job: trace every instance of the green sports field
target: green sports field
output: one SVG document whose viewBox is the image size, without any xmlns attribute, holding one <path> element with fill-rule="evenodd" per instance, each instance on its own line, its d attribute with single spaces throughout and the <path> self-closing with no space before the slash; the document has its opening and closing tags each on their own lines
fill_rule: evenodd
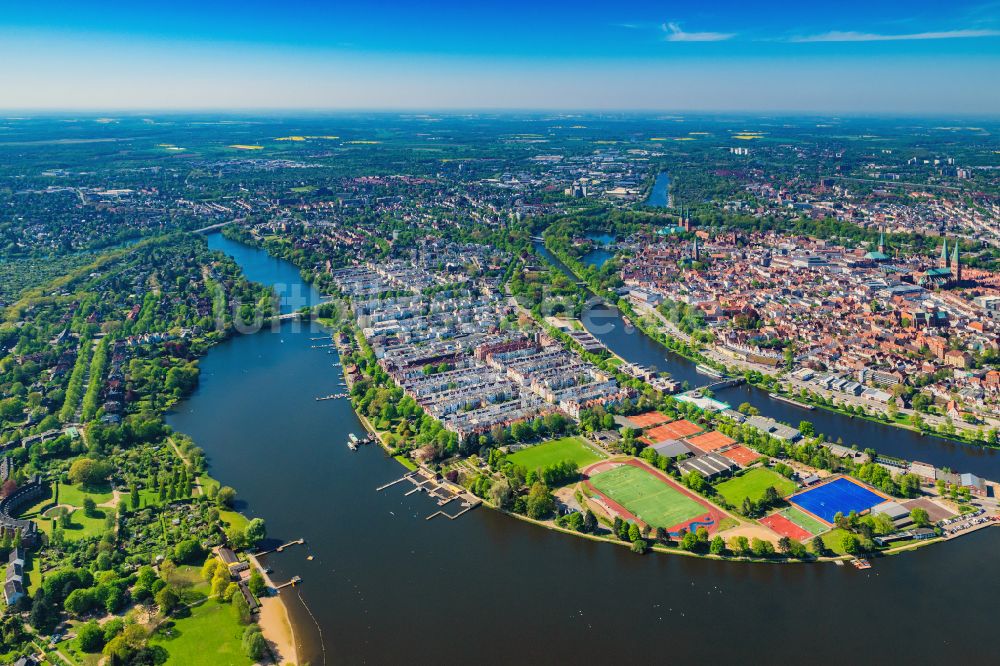
<svg viewBox="0 0 1000 666">
<path fill-rule="evenodd" d="M 628 465 L 621 465 L 610 470 L 596 474 L 590 478 L 590 482 L 602 493 L 624 507 L 643 521 L 655 527 L 669 528 L 707 512 L 705 507 L 660 479 L 641 469 Z"/>
<path fill-rule="evenodd" d="M 791 507 L 780 512 L 783 516 L 800 527 L 814 535 L 820 534 L 830 529 L 829 527 L 795 507 Z"/>
<path fill-rule="evenodd" d="M 508 456 L 508 460 L 513 463 L 525 467 L 528 471 L 537 470 L 567 460 L 573 461 L 582 468 L 605 457 L 579 437 L 565 437 L 522 449 Z"/>
<path fill-rule="evenodd" d="M 773 486 L 783 498 L 796 490 L 796 484 L 770 469 L 757 467 L 742 475 L 725 481 L 716 486 L 716 490 L 731 506 L 740 507 L 747 496 L 754 501 L 761 500 L 767 487 Z"/>
</svg>

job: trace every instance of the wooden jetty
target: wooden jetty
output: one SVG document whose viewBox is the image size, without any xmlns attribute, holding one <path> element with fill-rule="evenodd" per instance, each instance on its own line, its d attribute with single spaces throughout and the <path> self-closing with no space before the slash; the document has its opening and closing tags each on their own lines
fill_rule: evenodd
<svg viewBox="0 0 1000 666">
<path fill-rule="evenodd" d="M 333 348 L 337 345 L 330 343 L 332 344 L 318 345 L 311 345 L 310 348 L 315 349 L 320 349 Z"/>
<path fill-rule="evenodd" d="M 286 587 L 293 587 L 303 582 L 300 576 L 296 575 L 290 581 L 275 586 L 275 590 L 280 590 Z"/>
<path fill-rule="evenodd" d="M 417 472 L 413 471 L 395 480 L 385 484 L 376 488 L 376 491 L 379 492 L 399 483 L 405 481 Z"/>
<path fill-rule="evenodd" d="M 287 548 L 291 546 L 298 545 L 302 545 L 306 543 L 304 537 L 296 540 L 285 543 L 280 545 L 275 548 L 266 551 L 262 551 L 255 554 L 255 557 L 263 556 L 271 553 L 278 552 L 283 552 Z"/>
<path fill-rule="evenodd" d="M 462 487 L 445 480 L 439 480 L 435 473 L 423 466 L 417 470 L 410 472 L 396 480 L 379 487 L 375 490 L 380 491 L 404 481 L 408 481 L 415 486 L 403 495 L 407 496 L 423 491 L 436 500 L 437 506 L 442 507 L 456 501 L 460 501 L 463 508 L 455 514 L 449 514 L 442 510 L 438 510 L 425 519 L 429 520 L 441 514 L 452 520 L 481 505 L 483 500 L 468 492 Z"/>
</svg>

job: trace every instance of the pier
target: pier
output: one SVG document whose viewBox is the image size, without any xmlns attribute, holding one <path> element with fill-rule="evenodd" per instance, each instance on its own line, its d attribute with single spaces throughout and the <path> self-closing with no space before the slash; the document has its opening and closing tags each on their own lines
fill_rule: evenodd
<svg viewBox="0 0 1000 666">
<path fill-rule="evenodd" d="M 379 492 L 388 488 L 404 481 L 408 480 L 408 478 L 417 473 L 414 471 L 407 474 L 395 480 L 385 484 L 376 488 L 376 491 Z"/>
<path fill-rule="evenodd" d="M 271 553 L 282 552 L 288 547 L 296 545 L 305 545 L 305 538 L 301 538 L 296 540 L 285 543 L 269 550 L 259 552 L 254 555 L 254 557 L 260 557 Z"/>
<path fill-rule="evenodd" d="M 425 518 L 429 520 L 437 516 L 441 515 L 453 520 L 482 504 L 482 500 L 461 487 L 446 480 L 438 480 L 435 473 L 424 467 L 422 467 L 395 480 L 378 487 L 375 491 L 381 491 L 405 481 L 409 481 L 414 486 L 403 495 L 408 496 L 423 491 L 436 500 L 438 506 L 442 507 L 455 501 L 460 501 L 462 509 L 454 514 L 450 514 L 440 509 Z"/>
<path fill-rule="evenodd" d="M 280 590 L 287 587 L 293 587 L 303 582 L 300 576 L 297 575 L 287 582 L 281 584 L 275 585 L 274 590 Z"/>
<path fill-rule="evenodd" d="M 349 393 L 343 392 L 341 393 L 333 394 L 325 396 L 316 397 L 315 400 L 318 401 L 322 401 L 338 399 L 344 398 L 348 397 Z"/>
</svg>

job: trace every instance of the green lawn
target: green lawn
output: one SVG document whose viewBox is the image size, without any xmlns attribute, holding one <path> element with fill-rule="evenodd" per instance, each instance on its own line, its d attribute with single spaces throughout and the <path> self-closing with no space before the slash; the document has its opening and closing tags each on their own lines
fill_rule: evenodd
<svg viewBox="0 0 1000 666">
<path fill-rule="evenodd" d="M 243 654 L 241 642 L 244 627 L 238 623 L 232 604 L 221 604 L 211 600 L 190 609 L 189 617 L 177 618 L 165 622 L 149 641 L 153 645 L 159 645 L 166 649 L 170 656 L 164 664 L 180 666 L 203 664 L 217 666 L 248 666 L 253 662 Z"/>
<path fill-rule="evenodd" d="M 605 457 L 581 438 L 573 436 L 553 440 L 537 445 L 522 449 L 508 456 L 508 460 L 529 470 L 537 470 L 567 460 L 573 461 L 581 468 L 598 461 Z"/>
<path fill-rule="evenodd" d="M 642 520 L 655 527 L 669 528 L 706 512 L 706 508 L 699 503 L 660 479 L 641 469 L 628 465 L 622 465 L 615 468 L 598 474 L 590 478 L 591 483 L 601 492 L 623 506 Z"/>
<path fill-rule="evenodd" d="M 794 507 L 791 507 L 780 512 L 782 516 L 814 535 L 820 534 L 828 530 L 828 526 L 802 511 Z"/>
<path fill-rule="evenodd" d="M 63 529 L 63 534 L 66 540 L 73 541 L 103 534 L 105 529 L 106 512 L 112 509 L 98 508 L 94 517 L 87 517 L 82 509 L 71 510 L 70 519 L 70 526 Z M 40 530 L 51 537 L 53 510 L 49 510 L 44 516 L 36 518 Z"/>
<path fill-rule="evenodd" d="M 58 502 L 61 504 L 68 504 L 79 508 L 83 508 L 83 502 L 86 497 L 90 497 L 98 505 L 109 501 L 113 498 L 113 494 L 109 486 L 105 486 L 92 488 L 84 488 L 80 486 L 67 485 L 60 482 L 58 485 Z"/>
<path fill-rule="evenodd" d="M 842 541 L 843 537 L 850 533 L 845 530 L 837 528 L 821 535 L 821 538 L 828 549 L 839 555 L 845 555 L 846 553 L 843 548 Z"/>
<path fill-rule="evenodd" d="M 765 468 L 757 467 L 740 476 L 729 479 L 717 485 L 715 490 L 731 505 L 737 507 L 742 505 L 744 498 L 748 497 L 754 501 L 761 500 L 767 487 L 773 486 L 783 498 L 796 490 L 795 483 L 772 470 Z"/>
<path fill-rule="evenodd" d="M 223 522 L 232 527 L 236 527 L 242 530 L 246 527 L 249 521 L 244 515 L 234 511 L 224 510 L 220 512 L 220 518 Z"/>
</svg>

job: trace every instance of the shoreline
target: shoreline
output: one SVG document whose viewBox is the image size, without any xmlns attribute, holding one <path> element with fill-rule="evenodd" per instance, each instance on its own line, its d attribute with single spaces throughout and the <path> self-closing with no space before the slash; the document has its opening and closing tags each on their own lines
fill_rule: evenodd
<svg viewBox="0 0 1000 666">
<path fill-rule="evenodd" d="M 295 629 L 285 601 L 279 593 L 273 596 L 262 597 L 260 600 L 261 606 L 258 616 L 258 624 L 271 652 L 273 663 L 281 665 L 286 664 L 298 664 L 299 660 Z"/>
</svg>

